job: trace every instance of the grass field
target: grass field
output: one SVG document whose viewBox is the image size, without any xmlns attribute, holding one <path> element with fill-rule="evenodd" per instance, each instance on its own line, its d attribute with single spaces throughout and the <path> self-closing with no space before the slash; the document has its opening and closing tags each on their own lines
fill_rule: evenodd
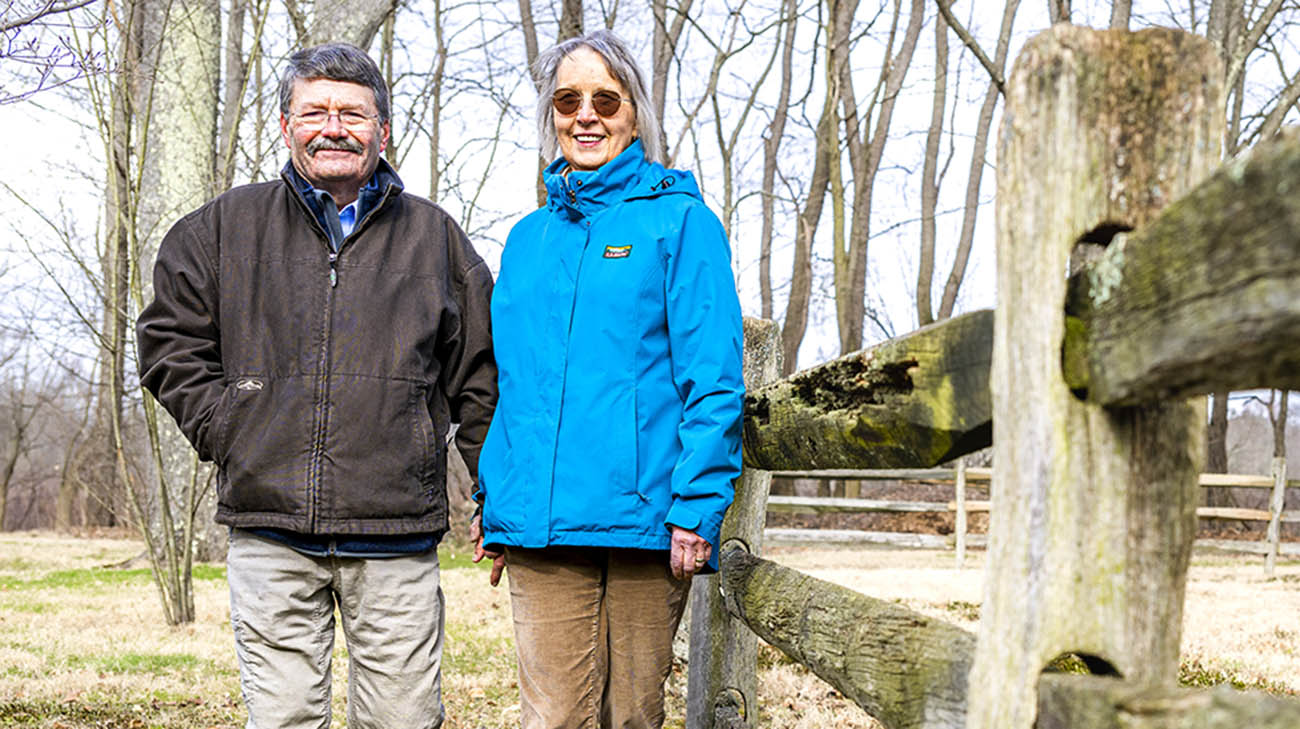
<svg viewBox="0 0 1300 729">
<path fill-rule="evenodd" d="M 105 568 L 140 553 L 140 544 L 128 539 L 77 539 L 41 533 L 0 534 L 0 727 L 55 729 L 234 729 L 243 725 L 222 565 L 200 565 L 195 572 L 197 621 L 181 628 L 165 627 L 148 570 Z M 1184 681 L 1199 685 L 1226 682 L 1288 696 L 1300 690 L 1300 563 L 1282 563 L 1276 580 L 1264 580 L 1259 558 L 1211 556 L 1199 558 L 1190 578 L 1185 631 Z M 508 592 L 487 587 L 487 573 L 446 545 L 441 551 L 448 624 L 443 680 L 448 729 L 503 729 L 519 725 Z M 771 556 L 796 568 L 974 629 L 979 618 L 979 564 L 956 571 L 951 553 L 879 551 L 782 550 Z M 763 727 L 874 729 L 878 725 L 836 691 L 771 648 L 763 647 L 760 657 L 759 696 Z M 685 666 L 676 666 L 668 687 L 669 727 L 683 727 Z M 335 727 L 343 727 L 346 670 L 336 670 L 334 686 Z M 342 636 L 336 642 L 336 669 L 346 665 Z"/>
</svg>

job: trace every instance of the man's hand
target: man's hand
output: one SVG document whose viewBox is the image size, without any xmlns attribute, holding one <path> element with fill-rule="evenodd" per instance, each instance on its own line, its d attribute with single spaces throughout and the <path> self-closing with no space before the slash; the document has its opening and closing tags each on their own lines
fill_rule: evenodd
<svg viewBox="0 0 1300 729">
<path fill-rule="evenodd" d="M 481 522 L 481 512 L 472 519 L 470 526 L 470 537 L 474 545 L 474 552 L 472 560 L 475 564 L 486 557 L 492 559 L 492 567 L 489 579 L 491 585 L 495 588 L 498 584 L 505 568 L 505 554 L 484 549 L 483 544 L 483 534 Z"/>
<path fill-rule="evenodd" d="M 682 580 L 689 580 L 707 563 L 712 549 L 711 544 L 693 531 L 670 525 L 671 530 L 670 563 L 672 573 L 675 578 Z"/>
</svg>

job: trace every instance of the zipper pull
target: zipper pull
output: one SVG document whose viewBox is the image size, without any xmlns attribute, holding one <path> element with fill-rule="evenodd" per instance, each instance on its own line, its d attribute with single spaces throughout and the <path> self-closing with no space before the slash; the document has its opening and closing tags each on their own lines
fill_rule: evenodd
<svg viewBox="0 0 1300 729">
<path fill-rule="evenodd" d="M 336 263 L 338 256 L 338 252 L 332 252 L 329 254 L 330 276 L 331 289 L 337 286 L 337 272 Z"/>
</svg>

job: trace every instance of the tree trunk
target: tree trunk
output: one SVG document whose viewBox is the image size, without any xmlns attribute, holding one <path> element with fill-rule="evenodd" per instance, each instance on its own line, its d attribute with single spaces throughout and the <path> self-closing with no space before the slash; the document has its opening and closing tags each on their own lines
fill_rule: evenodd
<svg viewBox="0 0 1300 729">
<path fill-rule="evenodd" d="M 309 46 L 328 42 L 341 41 L 350 43 L 363 49 L 367 49 L 387 16 L 396 10 L 397 0 L 321 0 L 315 4 L 314 13 L 305 44 Z"/>
<path fill-rule="evenodd" d="M 781 81 L 777 101 L 764 143 L 764 163 L 761 187 L 762 201 L 762 224 L 760 236 L 760 248 L 759 267 L 761 317 L 772 320 L 774 311 L 771 268 L 775 201 L 775 180 L 778 163 L 778 155 L 786 124 L 793 77 L 792 59 L 798 18 L 796 0 L 785 0 L 782 7 L 781 34 Z"/>
<path fill-rule="evenodd" d="M 980 204 L 979 196 L 984 170 L 987 164 L 986 153 L 993 117 L 1001 91 L 1001 79 L 1009 51 L 1011 36 L 1020 0 L 1007 0 L 1004 10 L 994 62 L 997 79 L 990 81 L 981 109 L 974 141 L 968 176 L 961 231 L 952 268 L 945 284 L 938 316 L 940 320 L 951 317 L 955 309 L 957 297 L 964 277 L 974 239 L 976 220 Z"/>
<path fill-rule="evenodd" d="M 1132 0 L 1113 0 L 1109 28 L 1117 30 L 1128 30 L 1130 22 L 1132 6 Z"/>
<path fill-rule="evenodd" d="M 242 103 L 248 76 L 248 64 L 245 58 L 242 45 L 248 0 L 231 0 L 226 24 L 224 100 L 222 106 L 217 143 L 216 171 L 212 195 L 230 188 L 234 180 L 236 165 L 235 157 L 239 139 L 238 128 L 242 113 Z"/>
<path fill-rule="evenodd" d="M 1207 430 L 1207 455 L 1205 473 L 1228 473 L 1227 446 L 1228 414 L 1228 391 L 1216 391 L 1212 396 L 1211 416 Z M 1214 487 L 1205 489 L 1206 505 L 1212 507 L 1235 507 L 1237 504 L 1231 487 Z"/>
<path fill-rule="evenodd" d="M 432 102 L 429 116 L 430 168 L 430 188 L 429 195 L 431 200 L 437 201 L 440 192 L 441 166 L 440 148 L 441 140 L 441 121 L 443 110 L 443 84 L 446 62 L 449 52 L 446 42 L 444 20 L 442 12 L 442 0 L 434 0 L 434 36 L 436 60 L 432 84 Z"/>
<path fill-rule="evenodd" d="M 1277 390 L 1278 402 L 1277 416 L 1273 423 L 1273 457 L 1285 459 L 1287 455 L 1287 445 L 1286 438 L 1288 418 L 1288 412 L 1289 390 Z"/>
<path fill-rule="evenodd" d="M 668 148 L 666 128 L 662 123 L 666 106 L 670 70 L 681 34 L 685 26 L 693 0 L 681 0 L 671 17 L 668 15 L 667 0 L 653 0 L 651 4 L 654 27 L 652 41 L 653 53 L 651 87 L 651 95 L 657 117 L 661 121 L 660 136 L 661 146 L 667 156 Z M 672 159 L 667 159 L 665 163 L 672 167 Z"/>
<path fill-rule="evenodd" d="M 916 309 L 918 326 L 926 326 L 934 321 L 931 293 L 933 282 L 936 228 L 936 212 L 940 182 L 939 175 L 939 147 L 943 132 L 948 66 L 948 27 L 940 15 L 935 21 L 935 61 L 930 124 L 927 133 L 921 181 L 921 228 L 916 289 Z"/>
<path fill-rule="evenodd" d="M 841 353 L 848 353 L 862 347 L 865 315 L 866 279 L 871 212 L 875 180 L 889 135 L 896 103 L 917 45 L 924 18 L 925 0 L 912 0 L 907 25 L 897 53 L 887 57 L 887 62 L 882 65 L 883 87 L 875 113 L 876 123 L 868 138 L 864 127 L 860 133 L 859 113 L 854 96 L 850 68 L 846 56 L 838 67 L 842 102 L 853 177 L 853 209 L 847 247 L 836 254 L 836 301 Z"/>
</svg>

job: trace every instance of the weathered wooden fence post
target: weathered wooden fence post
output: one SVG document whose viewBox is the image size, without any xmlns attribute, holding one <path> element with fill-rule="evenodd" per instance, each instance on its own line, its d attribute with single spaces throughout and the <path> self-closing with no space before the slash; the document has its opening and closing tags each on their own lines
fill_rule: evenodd
<svg viewBox="0 0 1300 729">
<path fill-rule="evenodd" d="M 1158 210 L 1201 180 L 1218 163 L 1222 120 L 1222 83 L 1216 51 L 1205 39 L 1165 28 L 1131 33 L 1059 25 L 1027 42 L 1008 85 L 998 161 L 998 295 L 992 371 L 995 476 L 982 619 L 970 682 L 967 729 L 1028 729 L 1034 725 L 1040 672 L 1056 655 L 1077 652 L 1095 669 L 1112 669 L 1137 684 L 1175 681 L 1186 573 L 1196 526 L 1197 474 L 1204 453 L 1204 401 L 1176 401 L 1126 408 L 1105 408 L 1082 401 L 1066 384 L 1062 373 L 1067 263 L 1078 243 L 1108 243 L 1112 236 L 1149 222 Z M 1107 296 L 1104 285 L 1092 295 Z"/>
<path fill-rule="evenodd" d="M 1287 484 L 1286 471 L 1286 457 L 1274 457 L 1272 461 L 1272 472 L 1274 483 L 1270 500 L 1270 518 L 1267 529 L 1266 575 L 1271 579 L 1275 573 L 1275 565 L 1280 546 L 1280 522 L 1282 513 L 1285 507 L 1285 493 Z"/>
<path fill-rule="evenodd" d="M 756 678 L 757 638 L 750 629 L 727 612 L 720 589 L 719 575 L 694 578 L 690 598 L 690 642 L 686 728 L 692 729 L 725 729 L 757 726 Z M 771 478 L 770 472 L 746 466 L 737 482 L 735 499 L 723 522 L 721 540 L 723 549 L 730 543 L 740 542 L 752 554 L 760 554 Z M 748 392 L 779 379 L 781 371 L 780 330 L 774 321 L 746 318 L 744 322 L 744 379 Z"/>
</svg>

